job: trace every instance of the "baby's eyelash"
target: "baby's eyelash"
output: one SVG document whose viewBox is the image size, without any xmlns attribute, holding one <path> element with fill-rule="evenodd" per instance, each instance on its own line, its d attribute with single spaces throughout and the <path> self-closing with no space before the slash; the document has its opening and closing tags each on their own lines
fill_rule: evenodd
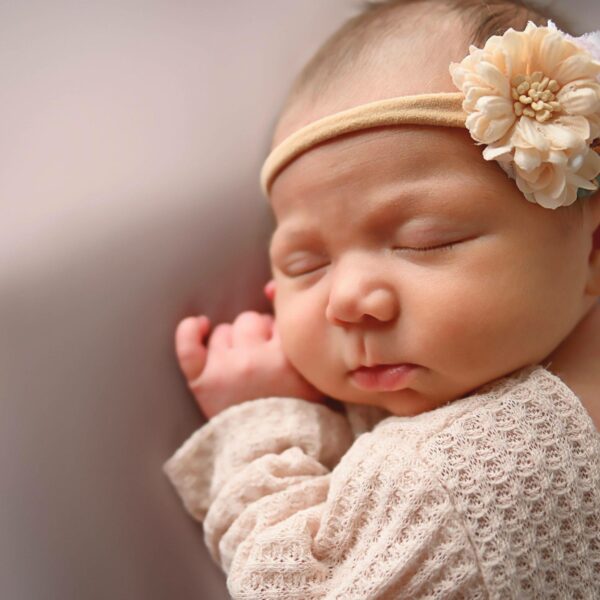
<svg viewBox="0 0 600 600">
<path fill-rule="evenodd" d="M 452 242 L 454 243 L 443 244 L 435 246 L 421 247 L 401 247 L 393 248 L 394 251 L 425 252 L 432 251 L 447 251 L 452 249 L 456 246 L 458 242 Z M 321 269 L 327 265 L 322 265 L 312 269 L 293 274 L 285 273 L 286 277 L 291 278 L 296 278 L 312 274 Z"/>
<path fill-rule="evenodd" d="M 297 278 L 312 274 L 318 271 L 327 265 L 320 265 L 318 266 L 307 270 L 296 272 L 289 272 L 289 270 L 285 269 L 282 270 L 283 275 L 288 278 Z"/>
<path fill-rule="evenodd" d="M 395 250 L 406 250 L 410 251 L 421 252 L 439 250 L 444 251 L 452 249 L 457 243 L 450 243 L 448 244 L 444 244 L 436 246 L 420 247 L 405 247 L 395 248 Z"/>
</svg>

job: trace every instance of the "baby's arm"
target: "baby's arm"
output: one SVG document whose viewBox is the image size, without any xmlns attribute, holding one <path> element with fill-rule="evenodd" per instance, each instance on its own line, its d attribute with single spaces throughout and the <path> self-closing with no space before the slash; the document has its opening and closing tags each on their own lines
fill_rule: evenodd
<svg viewBox="0 0 600 600">
<path fill-rule="evenodd" d="M 483 584 L 471 545 L 454 505 L 436 476 L 416 453 L 414 432 L 405 433 L 391 429 L 365 433 L 354 441 L 346 419 L 325 406 L 293 398 L 264 398 L 228 407 L 193 434 L 163 467 L 191 515 L 203 524 L 204 538 L 212 557 L 227 575 L 227 588 L 234 599 L 317 600 L 383 598 L 414 600 L 436 597 L 484 597 Z"/>
</svg>

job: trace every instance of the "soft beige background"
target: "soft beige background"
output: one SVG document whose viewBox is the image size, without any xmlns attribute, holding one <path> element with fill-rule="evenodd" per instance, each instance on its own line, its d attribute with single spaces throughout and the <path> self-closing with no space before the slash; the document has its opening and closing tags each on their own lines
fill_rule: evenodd
<svg viewBox="0 0 600 600">
<path fill-rule="evenodd" d="M 230 0 L 226 2 L 137 0 L 10 2 L 0 2 L 0 482 L 0 598 L 10 600 L 182 600 L 227 598 L 222 574 L 206 555 L 200 526 L 190 520 L 161 471 L 162 463 L 202 421 L 176 367 L 172 345 L 174 326 L 184 316 L 204 311 L 217 324 L 247 309 L 268 310 L 261 290 L 268 277 L 266 246 L 271 221 L 258 187 L 258 171 L 266 154 L 275 113 L 292 78 L 316 47 L 357 5 L 349 0 Z M 600 8 L 596 0 L 562 2 L 563 11 L 574 11 L 581 31 L 600 28 Z"/>
</svg>

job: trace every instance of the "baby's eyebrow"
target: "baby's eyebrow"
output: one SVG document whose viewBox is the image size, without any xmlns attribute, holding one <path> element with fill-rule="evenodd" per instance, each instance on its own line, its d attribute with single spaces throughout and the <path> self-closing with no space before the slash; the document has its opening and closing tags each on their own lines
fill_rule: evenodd
<svg viewBox="0 0 600 600">
<path fill-rule="evenodd" d="M 389 199 L 378 202 L 364 217 L 363 222 L 365 226 L 370 227 L 388 222 L 391 215 L 396 216 L 402 216 L 403 213 L 409 214 L 422 203 L 418 197 L 405 195 L 400 198 L 394 195 Z M 307 224 L 305 225 L 285 225 L 276 228 L 273 232 L 269 241 L 270 246 L 274 239 L 282 236 L 288 241 L 302 240 L 314 234 L 318 230 Z"/>
<path fill-rule="evenodd" d="M 431 202 L 424 202 L 423 197 L 413 194 L 404 194 L 379 201 L 364 218 L 362 226 L 366 231 L 378 231 L 391 229 L 398 226 L 398 220 L 404 217 L 419 215 L 434 215 L 439 214 L 441 205 L 449 203 L 435 202 L 433 207 Z M 273 247 L 273 242 L 291 244 L 317 235 L 318 227 L 308 224 L 302 225 L 287 224 L 276 228 L 271 235 L 269 242 L 269 247 Z"/>
<path fill-rule="evenodd" d="M 272 254 L 274 246 L 281 246 L 290 245 L 296 241 L 300 241 L 309 238 L 316 231 L 311 228 L 301 227 L 285 227 L 277 229 L 273 232 L 269 241 L 269 250 Z M 273 243 L 276 239 L 276 244 Z"/>
</svg>

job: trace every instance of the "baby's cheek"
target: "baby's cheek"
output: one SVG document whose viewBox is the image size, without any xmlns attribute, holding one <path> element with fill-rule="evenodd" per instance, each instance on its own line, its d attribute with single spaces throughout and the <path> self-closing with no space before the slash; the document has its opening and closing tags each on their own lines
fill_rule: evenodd
<svg viewBox="0 0 600 600">
<path fill-rule="evenodd" d="M 446 310 L 440 326 L 456 360 L 487 372 L 493 364 L 498 373 L 515 369 L 542 358 L 547 347 L 549 352 L 553 342 L 559 334 L 560 325 L 549 318 L 557 308 L 552 298 L 548 298 L 533 277 L 527 276 L 524 271 L 506 266 L 487 276 L 464 280 L 464 285 L 447 299 Z"/>
<path fill-rule="evenodd" d="M 278 301 L 277 312 L 277 324 L 284 352 L 294 367 L 303 374 L 321 347 L 318 331 L 320 322 L 317 316 L 303 303 L 298 300 L 282 298 Z"/>
</svg>

